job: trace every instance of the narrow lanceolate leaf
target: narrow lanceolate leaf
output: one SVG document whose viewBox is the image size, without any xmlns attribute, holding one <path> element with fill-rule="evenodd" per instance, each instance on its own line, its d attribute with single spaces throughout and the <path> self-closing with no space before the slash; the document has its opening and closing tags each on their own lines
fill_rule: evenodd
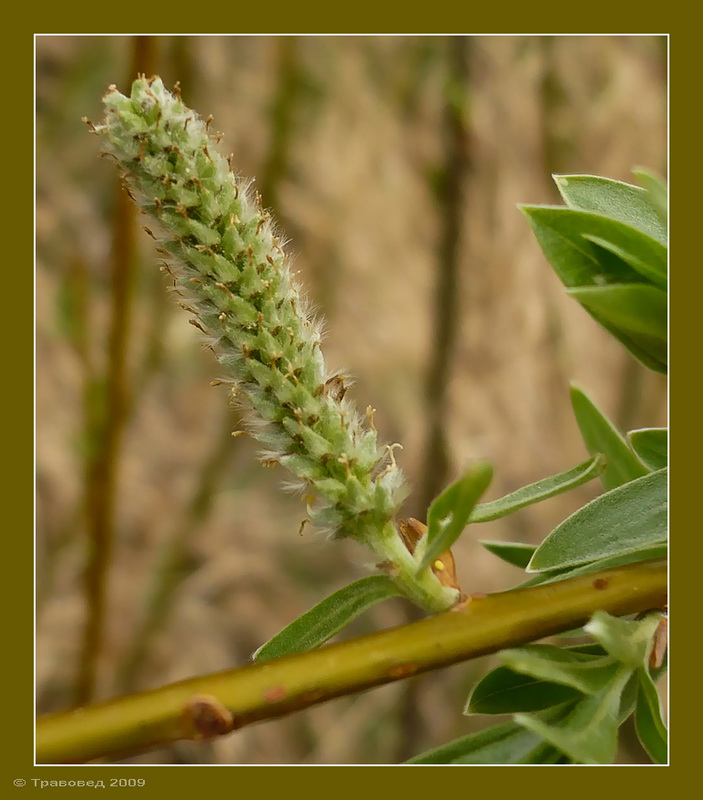
<svg viewBox="0 0 703 800">
<path fill-rule="evenodd" d="M 443 552 L 450 549 L 469 521 L 472 512 L 479 498 L 484 494 L 492 478 L 492 466 L 484 461 L 474 464 L 461 479 L 453 484 L 434 500 L 428 511 L 427 549 L 423 555 L 420 567 L 420 571 L 426 568 Z"/>
<path fill-rule="evenodd" d="M 647 190 L 638 186 L 599 176 L 585 175 L 555 175 L 554 180 L 567 205 L 573 208 L 594 212 L 617 220 L 641 231 L 663 244 L 667 243 L 667 234 L 666 225 L 662 223 L 655 207 Z"/>
<path fill-rule="evenodd" d="M 561 523 L 542 543 L 535 552 L 527 568 L 527 572 L 538 572 L 574 566 L 654 547 L 665 543 L 667 534 L 667 470 L 665 469 L 641 477 L 602 495 L 581 508 Z"/>
<path fill-rule="evenodd" d="M 668 286 L 668 275 L 661 270 L 661 266 L 642 261 L 638 258 L 609 241 L 600 237 L 588 234 L 583 237 L 616 256 L 633 268 L 644 278 L 660 289 L 666 291 Z"/>
<path fill-rule="evenodd" d="M 655 613 L 649 614 L 643 620 L 631 621 L 612 616 L 602 611 L 598 611 L 584 628 L 586 632 L 599 642 L 604 649 L 613 657 L 633 670 L 643 667 L 651 646 L 653 636 L 657 628 L 661 614 Z"/>
<path fill-rule="evenodd" d="M 635 713 L 635 726 L 638 737 L 643 747 L 655 763 L 662 764 L 667 763 L 667 728 L 663 717 L 660 697 L 656 687 L 647 670 L 643 668 L 638 671 L 639 688 Z"/>
<path fill-rule="evenodd" d="M 661 342 L 661 357 L 666 358 L 667 336 L 667 294 L 659 288 L 643 284 L 612 284 L 607 286 L 593 287 L 579 287 L 568 289 L 567 293 L 587 309 L 613 326 L 634 336 L 645 336 Z"/>
<path fill-rule="evenodd" d="M 635 455 L 624 438 L 615 427 L 582 390 L 572 385 L 570 392 L 573 410 L 586 447 L 591 454 L 601 453 L 605 458 L 605 468 L 601 475 L 601 481 L 606 489 L 612 489 L 647 474 L 648 470 Z"/>
<path fill-rule="evenodd" d="M 520 725 L 538 735 L 579 763 L 588 764 L 611 764 L 616 754 L 621 694 L 632 673 L 626 666 L 621 666 L 611 681 L 595 694 L 586 696 L 578 702 L 571 712 L 556 724 L 547 722 L 535 715 L 517 714 L 514 720 Z"/>
<path fill-rule="evenodd" d="M 669 549 L 665 542 L 655 546 L 615 556 L 604 558 L 578 566 L 559 569 L 538 573 L 520 585 L 521 588 L 559 581 L 597 571 L 640 562 L 666 558 Z"/>
<path fill-rule="evenodd" d="M 580 697 L 580 692 L 572 687 L 557 683 L 546 681 L 516 672 L 507 667 L 500 666 L 488 673 L 473 689 L 467 701 L 464 711 L 464 715 L 479 714 L 505 714 L 517 712 L 531 712 L 543 710 L 573 699 Z"/>
<path fill-rule="evenodd" d="M 648 284 L 664 288 L 667 275 L 667 248 L 662 243 L 642 232 L 617 220 L 577 209 L 548 206 L 520 206 L 528 221 L 547 259 L 567 289 L 630 283 Z M 635 334 L 614 325 L 595 311 L 584 306 L 598 323 L 616 338 L 639 360 L 650 369 L 663 373 L 667 373 L 667 358 L 662 354 L 660 341 L 643 334 Z"/>
<path fill-rule="evenodd" d="M 369 576 L 346 586 L 328 597 L 288 625 L 254 653 L 253 658 L 258 661 L 271 659 L 311 649 L 326 642 L 367 609 L 383 600 L 401 594 L 395 584 L 387 576 Z"/>
<path fill-rule="evenodd" d="M 601 690 L 614 676 L 619 666 L 613 657 L 609 655 L 598 656 L 549 645 L 537 645 L 501 651 L 501 658 L 507 668 L 540 680 L 569 686 L 585 694 L 593 694 Z"/>
<path fill-rule="evenodd" d="M 668 432 L 666 428 L 648 428 L 635 430 L 628 433 L 628 438 L 633 449 L 644 464 L 651 470 L 660 470 L 668 465 Z"/>
<path fill-rule="evenodd" d="M 491 541 L 479 541 L 487 550 L 511 565 L 524 569 L 528 564 L 533 554 L 536 549 L 536 545 L 522 543 Z"/>
<path fill-rule="evenodd" d="M 658 175 L 642 167 L 631 170 L 639 182 L 647 191 L 649 200 L 655 210 L 662 225 L 666 228 L 668 219 L 668 194 L 666 182 Z"/>
<path fill-rule="evenodd" d="M 477 505 L 472 512 L 469 519 L 469 523 L 478 523 L 492 521 L 513 513 L 522 508 L 558 495 L 584 484 L 593 479 L 603 472 L 606 465 L 605 459 L 599 454 L 595 454 L 593 457 L 571 469 L 521 488 L 499 499 Z"/>
<path fill-rule="evenodd" d="M 513 722 L 508 722 L 463 737 L 414 757 L 405 763 L 412 764 L 492 764 L 499 765 L 525 763 L 555 763 L 560 757 L 559 753 L 552 750 L 546 751 L 541 736 L 525 729 Z M 566 704 L 535 715 L 545 724 L 556 723 L 568 714 L 572 704 Z M 543 760 L 535 760 L 536 756 Z"/>
<path fill-rule="evenodd" d="M 549 206 L 521 206 L 526 215 L 547 258 L 565 285 L 569 287 L 618 283 L 643 282 L 641 274 L 621 259 L 606 252 L 584 237 L 595 237 L 609 242 L 638 261 L 647 264 L 660 275 L 665 276 L 667 268 L 667 246 L 635 228 L 612 218 L 589 212 L 568 208 Z"/>
</svg>

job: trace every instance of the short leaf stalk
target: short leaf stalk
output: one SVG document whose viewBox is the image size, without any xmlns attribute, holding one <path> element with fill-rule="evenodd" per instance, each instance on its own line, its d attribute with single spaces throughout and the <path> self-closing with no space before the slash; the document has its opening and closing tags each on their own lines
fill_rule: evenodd
<svg viewBox="0 0 703 800">
<path fill-rule="evenodd" d="M 104 99 L 106 123 L 92 127 L 107 143 L 141 209 L 156 220 L 166 236 L 158 240 L 160 253 L 167 259 L 162 269 L 171 274 L 196 327 L 203 330 L 246 408 L 251 432 L 266 448 L 260 458 L 265 465 L 281 464 L 297 477 L 289 486 L 305 494 L 312 524 L 336 538 L 349 536 L 369 546 L 406 597 L 433 614 L 451 608 L 460 597 L 457 589 L 442 585 L 430 567 L 418 573 L 419 556 L 411 553 L 398 535 L 395 519 L 407 490 L 390 447 L 380 447 L 370 414 L 366 425 L 346 396 L 344 377 L 327 372 L 320 346 L 320 325 L 312 318 L 260 197 L 249 192 L 249 183 L 234 176 L 230 160 L 215 150 L 221 135 L 210 133 L 210 120 L 204 122 L 157 78 L 137 79 L 128 98 L 111 87 Z"/>
</svg>

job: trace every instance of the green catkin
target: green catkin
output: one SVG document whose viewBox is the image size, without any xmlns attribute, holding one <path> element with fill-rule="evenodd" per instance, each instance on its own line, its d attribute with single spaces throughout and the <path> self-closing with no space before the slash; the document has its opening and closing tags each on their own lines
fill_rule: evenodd
<svg viewBox="0 0 703 800">
<path fill-rule="evenodd" d="M 291 485 L 309 497 L 309 516 L 316 527 L 336 537 L 352 537 L 370 546 L 390 567 L 390 573 L 407 596 L 430 611 L 445 610 L 456 600 L 457 591 L 441 586 L 429 570 L 417 575 L 417 562 L 400 541 L 393 521 L 407 492 L 403 477 L 388 448 L 378 444 L 375 430 L 369 428 L 344 396 L 342 378 L 328 374 L 320 347 L 321 331 L 292 276 L 288 260 L 257 194 L 253 199 L 247 182 L 233 175 L 228 160 L 218 152 L 207 123 L 184 105 L 179 96 L 166 90 L 159 78 L 135 80 L 129 98 L 111 87 L 104 98 L 105 124 L 91 127 L 105 142 L 120 166 L 137 204 L 158 222 L 165 237 L 157 239 L 161 253 L 171 253 L 167 266 L 198 326 L 206 331 L 222 365 L 234 379 L 238 396 L 246 398 L 250 431 L 266 447 L 260 458 L 267 465 L 280 463 L 297 477 Z"/>
</svg>

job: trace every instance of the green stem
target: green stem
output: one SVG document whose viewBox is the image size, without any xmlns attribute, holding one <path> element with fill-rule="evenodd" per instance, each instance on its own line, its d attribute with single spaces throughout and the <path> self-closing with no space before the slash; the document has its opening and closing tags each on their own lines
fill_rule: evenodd
<svg viewBox="0 0 703 800">
<path fill-rule="evenodd" d="M 375 531 L 363 541 L 380 558 L 383 565 L 392 564 L 389 570 L 390 576 L 399 588 L 403 595 L 431 615 L 450 610 L 459 599 L 458 589 L 443 586 L 429 567 L 418 572 L 421 558 L 421 553 L 411 554 L 399 536 L 394 521 L 385 525 L 380 535 Z"/>
<path fill-rule="evenodd" d="M 274 718 L 333 699 L 535 640 L 583 625 L 597 609 L 623 616 L 666 604 L 667 567 L 664 559 L 611 569 L 554 583 L 473 599 L 465 608 L 407 625 L 288 657 L 195 678 L 99 704 L 40 718 L 37 725 L 37 763 L 79 763 L 101 758 L 117 758 L 183 739 L 201 739 L 223 734 L 255 722 Z"/>
</svg>

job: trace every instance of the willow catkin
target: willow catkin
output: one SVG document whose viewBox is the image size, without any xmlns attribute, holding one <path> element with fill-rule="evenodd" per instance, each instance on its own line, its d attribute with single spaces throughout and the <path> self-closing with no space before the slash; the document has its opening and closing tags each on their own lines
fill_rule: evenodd
<svg viewBox="0 0 703 800">
<path fill-rule="evenodd" d="M 163 235 L 157 238 L 160 251 L 170 259 L 167 268 L 185 295 L 195 323 L 206 335 L 245 403 L 251 432 L 265 447 L 260 457 L 267 465 L 280 464 L 296 476 L 292 484 L 308 496 L 311 522 L 336 537 L 353 537 L 371 546 L 377 554 L 390 558 L 392 574 L 399 574 L 407 592 L 415 581 L 416 563 L 398 537 L 393 521 L 408 490 L 390 448 L 380 446 L 373 425 L 358 414 L 346 396 L 343 376 L 328 374 L 321 349 L 321 332 L 292 276 L 288 260 L 259 197 L 249 192 L 249 183 L 234 175 L 229 160 L 216 150 L 220 135 L 209 132 L 210 124 L 184 105 L 178 93 L 168 92 L 159 78 L 135 80 L 129 98 L 111 86 L 104 99 L 105 123 L 91 128 L 103 139 L 122 170 L 131 194 L 144 212 L 156 219 Z M 450 606 L 456 593 L 433 583 L 430 573 L 419 582 L 427 584 L 421 595 L 436 595 L 428 604 L 438 608 Z"/>
</svg>

